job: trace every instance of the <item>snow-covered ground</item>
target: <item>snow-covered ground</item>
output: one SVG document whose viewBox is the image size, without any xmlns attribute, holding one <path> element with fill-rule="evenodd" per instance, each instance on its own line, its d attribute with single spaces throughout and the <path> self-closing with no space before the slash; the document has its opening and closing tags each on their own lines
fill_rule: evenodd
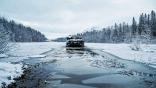
<svg viewBox="0 0 156 88">
<path fill-rule="evenodd" d="M 65 43 L 53 42 L 43 42 L 37 43 L 39 42 L 35 42 L 31 43 L 14 43 L 13 47 L 12 48 L 12 49 L 7 53 L 12 55 L 15 56 L 27 56 L 25 57 L 30 56 L 34 55 L 32 56 L 36 55 L 35 56 L 47 51 L 51 50 L 52 49 L 58 49 L 56 48 L 61 47 L 65 45 Z"/>
<path fill-rule="evenodd" d="M 107 44 L 103 43 L 105 44 L 99 43 L 87 43 L 86 46 L 93 49 L 97 49 L 103 51 L 103 52 L 107 52 L 116 56 L 120 57 L 120 58 L 129 60 L 136 61 L 148 64 L 149 65 L 156 68 L 156 46 L 155 44 L 147 45 L 141 45 L 141 50 L 137 51 L 131 49 L 131 46 L 133 45 L 129 44 Z"/>
<path fill-rule="evenodd" d="M 59 47 L 63 47 L 64 45 L 64 43 L 55 43 L 57 42 L 51 43 L 47 42 L 43 42 L 41 43 L 10 43 L 12 44 L 9 51 L 4 54 L 0 54 L 0 88 L 1 88 L 3 84 L 6 85 L 7 85 L 14 81 L 13 79 L 19 76 L 23 73 L 23 68 L 22 70 L 23 64 L 19 63 L 25 59 L 40 58 L 44 58 L 45 56 L 40 54 L 53 49 L 57 49 Z M 12 63 L 17 63 L 15 64 Z"/>
<path fill-rule="evenodd" d="M 23 72 L 22 67 L 24 65 L 20 64 L 13 64 L 4 62 L 0 62 L 0 85 L 1 83 L 0 88 L 5 85 L 7 85 L 14 81 L 13 78 L 20 76 Z"/>
</svg>

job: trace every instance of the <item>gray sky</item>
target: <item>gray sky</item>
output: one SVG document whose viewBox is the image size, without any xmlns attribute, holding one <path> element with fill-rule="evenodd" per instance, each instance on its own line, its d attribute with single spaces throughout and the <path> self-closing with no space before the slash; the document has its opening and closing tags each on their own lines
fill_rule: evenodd
<svg viewBox="0 0 156 88">
<path fill-rule="evenodd" d="M 15 21 L 31 27 L 42 32 L 43 33 L 49 38 L 54 38 L 62 36 L 65 36 L 69 34 L 73 34 L 78 32 L 82 32 L 94 26 L 105 27 L 112 25 L 116 22 L 119 23 L 124 21 L 130 23 L 131 23 L 132 17 L 135 16 L 136 18 L 142 13 L 150 13 L 151 9 L 156 11 L 156 0 L 0 0 L 0 15 L 6 17 L 6 18 L 15 20 Z"/>
</svg>

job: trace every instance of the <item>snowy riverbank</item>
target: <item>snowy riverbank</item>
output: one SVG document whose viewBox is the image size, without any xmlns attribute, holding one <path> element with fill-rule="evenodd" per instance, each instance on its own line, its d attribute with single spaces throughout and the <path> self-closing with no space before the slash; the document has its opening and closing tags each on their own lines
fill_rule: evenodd
<svg viewBox="0 0 156 88">
<path fill-rule="evenodd" d="M 38 58 L 42 58 L 46 56 L 42 55 L 41 54 L 54 48 L 60 47 L 64 45 L 61 45 L 65 43 L 59 43 L 53 42 L 55 43 L 49 42 L 44 42 L 42 43 L 13 43 L 13 46 L 11 48 L 8 52 L 4 54 L 0 54 L 0 88 L 4 85 L 6 85 L 6 86 L 12 82 L 14 82 L 14 80 L 13 79 L 22 75 L 23 73 L 23 68 L 22 70 L 23 64 L 21 62 L 26 59 Z M 19 64 L 11 64 L 13 63 L 21 63 Z"/>
<path fill-rule="evenodd" d="M 86 46 L 90 48 L 96 49 L 100 49 L 101 51 L 110 53 L 119 57 L 123 59 L 132 60 L 132 61 L 136 61 L 148 64 L 149 65 L 156 68 L 156 46 L 155 44 L 147 45 L 141 45 L 141 50 L 137 51 L 132 50 L 131 48 L 131 44 L 110 44 L 94 43 L 87 43 Z"/>
<path fill-rule="evenodd" d="M 22 67 L 24 65 L 20 64 L 13 64 L 4 62 L 0 62 L 0 88 L 5 85 L 7 85 L 11 83 L 11 82 L 15 82 L 14 81 L 13 79 L 20 76 L 23 72 Z"/>
</svg>

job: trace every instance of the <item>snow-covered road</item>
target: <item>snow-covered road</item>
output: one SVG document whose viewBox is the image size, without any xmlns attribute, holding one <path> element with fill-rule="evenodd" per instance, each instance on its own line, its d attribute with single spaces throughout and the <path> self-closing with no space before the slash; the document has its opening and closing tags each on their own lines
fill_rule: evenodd
<svg viewBox="0 0 156 88">
<path fill-rule="evenodd" d="M 19 43 L 15 44 L 14 48 L 13 48 L 2 57 L 4 58 L 0 58 L 0 63 L 9 63 L 8 67 L 12 67 L 17 69 L 12 69 L 12 74 L 8 69 L 0 68 L 0 72 L 5 70 L 9 73 L 7 76 L 3 76 L 3 78 L 0 82 L 8 82 L 8 84 L 13 81 L 9 81 L 8 77 L 13 76 L 14 78 L 19 76 L 23 73 L 21 77 L 14 79 L 17 81 L 8 86 L 14 87 L 18 87 L 41 88 L 95 88 L 156 88 L 156 69 L 149 66 L 150 65 L 145 63 L 140 62 L 136 62 L 137 60 L 133 61 L 131 58 L 131 53 L 135 53 L 130 50 L 128 44 L 92 44 L 88 43 L 85 50 L 65 50 L 65 43 L 48 42 L 46 43 Z M 155 50 L 156 48 L 152 45 L 153 48 L 150 49 L 151 53 L 156 53 Z M 19 71 L 19 75 L 12 76 L 18 71 Z M 127 54 L 128 60 L 123 56 Z M 125 54 L 122 55 L 120 53 Z M 24 67 L 25 69 L 21 69 Z M 121 47 L 118 46 L 123 46 Z M 155 54 L 150 54 L 153 55 Z"/>
</svg>

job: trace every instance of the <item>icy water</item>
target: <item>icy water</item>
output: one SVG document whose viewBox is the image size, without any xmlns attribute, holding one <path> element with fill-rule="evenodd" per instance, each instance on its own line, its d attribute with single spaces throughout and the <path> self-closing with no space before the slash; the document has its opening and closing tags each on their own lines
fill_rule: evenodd
<svg viewBox="0 0 156 88">
<path fill-rule="evenodd" d="M 12 56 L 12 58 L 27 58 L 22 60 L 12 61 L 15 63 L 23 63 L 23 64 L 28 66 L 28 68 L 25 68 L 24 74 L 20 77 L 15 79 L 17 81 L 11 85 L 9 85 L 9 87 L 13 88 L 156 88 L 156 69 L 150 67 L 145 64 L 126 60 L 124 60 L 120 58 L 105 52 L 100 51 L 102 50 L 87 48 L 87 47 L 83 50 L 66 50 L 66 49 L 63 44 L 50 44 L 52 45 L 56 45 L 56 47 L 53 47 L 45 51 L 34 56 L 28 55 L 27 57 L 25 56 L 20 55 L 16 56 Z M 35 43 L 35 47 L 42 47 L 45 45 L 43 44 L 37 46 Z M 27 47 L 31 48 L 33 44 L 30 44 L 30 47 L 28 44 Z M 35 52 L 39 52 L 36 49 Z M 27 53 L 32 51 L 27 51 Z M 17 49 L 16 53 L 19 50 Z"/>
</svg>

